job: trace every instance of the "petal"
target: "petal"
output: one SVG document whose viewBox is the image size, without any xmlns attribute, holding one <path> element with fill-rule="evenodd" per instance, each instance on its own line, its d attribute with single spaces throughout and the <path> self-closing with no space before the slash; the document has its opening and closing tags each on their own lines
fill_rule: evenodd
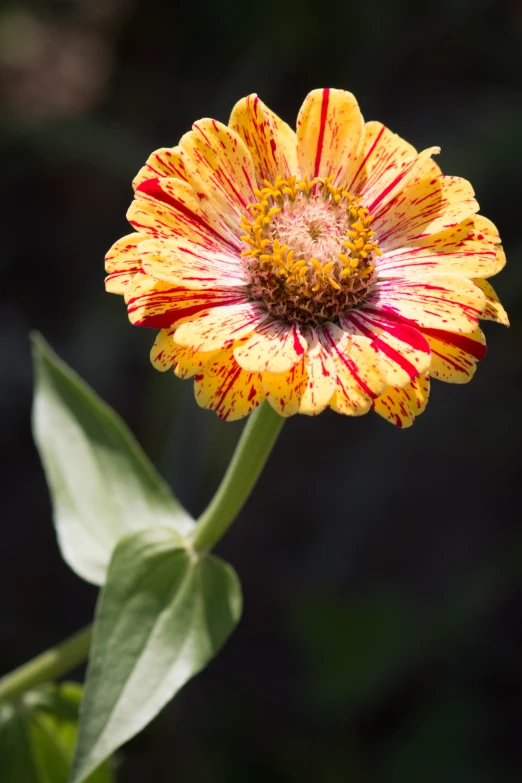
<svg viewBox="0 0 522 783">
<path fill-rule="evenodd" d="M 180 143 L 184 163 L 188 178 L 195 190 L 209 198 L 213 206 L 233 228 L 237 228 L 241 216 L 245 211 L 248 204 L 257 201 L 252 190 L 257 187 L 254 167 L 251 156 L 245 144 L 236 132 L 221 123 L 211 119 L 203 119 L 193 125 L 193 130 L 183 136 Z"/>
<path fill-rule="evenodd" d="M 387 128 L 381 122 L 372 121 L 365 123 L 364 141 L 360 151 L 357 169 L 353 174 L 352 179 L 347 181 L 347 188 L 356 195 L 364 195 L 368 201 L 373 201 L 384 187 L 396 177 L 399 172 L 403 168 L 417 156 L 417 149 Z"/>
<path fill-rule="evenodd" d="M 147 238 L 146 234 L 134 233 L 123 237 L 116 242 L 110 249 L 105 257 L 105 269 L 109 273 L 105 280 L 105 286 L 108 293 L 123 294 L 136 273 L 140 271 L 141 267 L 141 262 L 137 250 L 138 245 Z"/>
<path fill-rule="evenodd" d="M 428 158 L 423 165 L 418 174 L 419 180 L 425 178 L 430 179 L 436 177 L 442 176 L 442 171 L 439 165 L 432 158 Z"/>
<path fill-rule="evenodd" d="M 186 181 L 186 175 L 183 162 L 181 158 L 179 145 L 173 148 L 162 148 L 157 150 L 150 155 L 145 165 L 140 170 L 134 179 L 132 185 L 135 190 L 141 183 L 152 178 L 175 177 Z"/>
<path fill-rule="evenodd" d="M 286 178 L 297 173 L 298 169 L 297 160 L 297 141 L 295 132 L 263 103 L 255 93 L 240 100 L 234 107 L 228 125 L 242 138 L 249 150 L 253 161 L 259 187 L 263 187 L 263 180 L 266 179 L 273 183 L 278 174 Z"/>
<path fill-rule="evenodd" d="M 192 351 L 190 348 L 182 347 L 176 344 L 173 337 L 175 329 L 162 329 L 157 336 L 150 355 L 151 361 L 154 367 L 161 371 L 165 371 L 174 365 L 174 371 L 177 376 L 181 378 L 189 378 L 201 371 L 203 367 L 216 356 L 219 351 L 201 353 Z"/>
<path fill-rule="evenodd" d="M 150 353 L 150 359 L 153 366 L 159 371 L 164 372 L 171 368 L 175 361 L 174 354 L 173 329 L 161 329 L 158 333 Z"/>
<path fill-rule="evenodd" d="M 180 240 L 150 239 L 140 245 L 139 251 L 143 269 L 146 273 L 160 280 L 188 288 L 198 290 L 229 286 L 234 287 L 244 286 L 246 281 L 243 269 L 238 258 L 194 243 L 189 240 Z"/>
<path fill-rule="evenodd" d="M 355 97 L 350 92 L 334 89 L 317 89 L 309 93 L 300 110 L 297 121 L 297 152 L 301 176 L 311 178 L 333 176 L 335 182 L 342 182 L 350 178 L 357 161 L 357 154 L 364 131 L 364 122 Z"/>
<path fill-rule="evenodd" d="M 263 373 L 262 379 L 264 391 L 269 403 L 279 415 L 287 417 L 300 413 L 301 401 L 303 394 L 308 382 L 308 378 L 305 367 L 304 357 L 286 373 L 273 374 L 268 372 Z"/>
<path fill-rule="evenodd" d="M 321 343 L 317 330 L 310 327 L 304 327 L 303 333 L 307 340 L 308 348 L 304 358 L 304 362 L 307 379 L 303 391 L 300 403 L 300 413 L 308 415 L 317 415 L 328 406 L 336 388 L 336 373 L 333 358 Z"/>
<path fill-rule="evenodd" d="M 478 240 L 482 239 L 481 234 L 482 234 L 492 242 L 495 248 L 497 261 L 497 266 L 495 274 L 499 272 L 505 266 L 506 262 L 505 254 L 501 245 L 501 240 L 498 230 L 491 220 L 482 215 L 474 215 L 474 222 Z M 484 277 L 487 275 L 482 275 L 480 276 Z"/>
<path fill-rule="evenodd" d="M 330 402 L 330 406 L 337 412 L 347 415 L 361 415 L 367 412 L 370 408 L 374 399 L 384 390 L 386 384 L 381 365 L 378 357 L 372 347 L 372 342 L 366 337 L 359 335 L 350 335 L 344 330 L 329 322 L 319 333 L 322 344 L 333 358 L 336 374 L 335 392 Z"/>
<path fill-rule="evenodd" d="M 159 328 L 167 328 L 187 318 L 194 318 L 199 312 L 209 312 L 209 308 L 236 304 L 245 301 L 244 294 L 240 291 L 228 288 L 208 291 L 196 291 L 190 290 L 157 280 L 141 272 L 136 275 L 126 291 L 126 298 L 129 319 L 134 325 Z"/>
<path fill-rule="evenodd" d="M 394 277 L 409 277 L 420 274 L 443 273 L 459 274 L 468 277 L 487 277 L 496 273 L 498 265 L 496 249 L 492 241 L 482 233 L 476 231 L 475 216 L 460 224 L 439 233 L 423 237 L 416 242 L 414 246 L 400 248 L 384 254 L 376 263 L 379 279 Z"/>
<path fill-rule="evenodd" d="M 231 349 L 218 352 L 210 362 L 206 364 L 201 373 L 195 376 L 195 394 L 196 400 L 201 407 L 215 411 L 221 419 L 230 421 L 240 419 L 247 415 L 265 399 L 261 375 L 254 373 L 249 373 L 241 369 L 234 357 Z"/>
<path fill-rule="evenodd" d="M 479 208 L 474 198 L 474 192 L 470 183 L 462 178 L 441 176 L 430 179 L 425 178 L 414 183 L 395 198 L 375 219 L 371 228 L 376 231 L 382 251 L 386 253 L 396 248 L 403 248 L 407 246 L 414 246 L 427 235 L 444 231 L 453 228 L 458 224 L 471 217 Z"/>
<path fill-rule="evenodd" d="M 374 403 L 374 410 L 390 422 L 401 428 L 410 427 L 414 422 L 416 416 L 421 414 L 425 409 L 428 401 L 430 386 L 430 376 L 426 373 L 415 378 L 406 387 L 398 388 L 388 387 L 385 391 Z"/>
<path fill-rule="evenodd" d="M 486 306 L 480 317 L 483 319 L 495 321 L 504 325 L 509 326 L 509 318 L 496 293 L 492 286 L 486 280 L 480 279 L 474 279 L 473 281 L 482 291 L 486 298 Z"/>
<path fill-rule="evenodd" d="M 181 347 L 175 344 L 175 359 L 176 363 L 174 367 L 174 372 L 176 376 L 182 379 L 190 378 L 202 372 L 203 368 L 217 356 L 220 352 L 219 350 L 207 352 L 198 352 L 186 347 Z"/>
<path fill-rule="evenodd" d="M 419 277 L 408 280 L 394 279 L 379 281 L 374 285 L 366 301 L 372 310 L 377 309 L 383 313 L 401 318 L 416 326 L 447 329 L 456 332 L 473 332 L 477 326 L 477 320 L 482 314 L 485 304 L 485 297 L 481 290 L 469 280 L 461 276 L 440 274 L 431 276 Z"/>
<path fill-rule="evenodd" d="M 200 198 L 190 184 L 173 178 L 156 179 L 145 180 L 137 189 L 134 200 L 127 214 L 127 218 L 132 225 L 152 237 L 171 239 L 190 239 L 193 243 L 222 252 L 229 252 L 237 255 L 242 250 L 242 244 L 238 238 L 222 220 L 207 201 Z"/>
<path fill-rule="evenodd" d="M 408 383 L 412 378 L 428 369 L 430 365 L 430 348 L 425 338 L 415 329 L 399 321 L 361 310 L 353 311 L 341 319 L 341 324 L 349 333 L 362 335 L 366 338 L 371 340 L 372 347 L 378 354 L 387 385 L 399 387 Z"/>
<path fill-rule="evenodd" d="M 236 341 L 252 333 L 267 317 L 267 313 L 261 304 L 242 301 L 242 303 L 221 307 L 199 313 L 197 320 L 186 322 L 178 328 L 175 334 L 175 340 L 179 345 L 190 347 L 196 351 L 209 351 L 231 346 Z"/>
<path fill-rule="evenodd" d="M 347 188 L 355 194 L 363 197 L 365 205 L 373 215 L 379 213 L 395 197 L 425 171 L 434 171 L 429 162 L 431 155 L 439 153 L 441 148 L 431 147 L 418 154 L 414 147 L 380 123 L 376 122 L 368 122 L 365 128 L 364 143 L 355 175 Z"/>
<path fill-rule="evenodd" d="M 257 372 L 284 373 L 290 370 L 303 356 L 307 347 L 306 341 L 302 336 L 297 324 L 288 324 L 277 321 L 270 321 L 260 326 L 245 343 L 235 348 L 234 355 L 237 361 L 242 368 L 250 372 Z"/>
<path fill-rule="evenodd" d="M 379 191 L 373 200 L 370 201 L 366 196 L 365 201 L 371 214 L 377 216 L 383 213 L 388 205 L 392 203 L 397 196 L 408 187 L 413 186 L 421 180 L 422 173 L 431 155 L 440 153 L 440 147 L 431 147 L 421 152 L 412 160 L 404 165 L 392 180 L 379 183 Z"/>
<path fill-rule="evenodd" d="M 473 333 L 464 335 L 434 329 L 421 331 L 428 342 L 431 350 L 431 356 L 430 375 L 442 381 L 461 384 L 470 381 L 476 370 L 477 361 L 483 358 L 486 352 L 486 345 L 484 336 L 480 329 L 476 329 Z"/>
</svg>

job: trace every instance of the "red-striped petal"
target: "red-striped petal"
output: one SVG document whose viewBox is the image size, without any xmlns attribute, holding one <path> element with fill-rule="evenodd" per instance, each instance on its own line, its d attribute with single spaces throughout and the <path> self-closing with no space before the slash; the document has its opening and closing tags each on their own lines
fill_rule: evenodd
<svg viewBox="0 0 522 783">
<path fill-rule="evenodd" d="M 243 301 L 237 304 L 233 304 L 206 311 L 200 312 L 197 320 L 186 322 L 178 328 L 175 334 L 175 340 L 179 345 L 189 347 L 196 351 L 209 351 L 231 346 L 237 341 L 254 332 L 259 325 L 267 319 L 267 314 L 263 306 L 258 303 L 249 303 L 243 295 Z"/>
<path fill-rule="evenodd" d="M 361 335 L 370 340 L 374 351 L 378 353 L 387 385 L 394 386 L 401 386 L 409 382 L 411 378 L 427 370 L 430 364 L 430 348 L 425 338 L 414 328 L 403 323 L 397 319 L 387 317 L 361 309 L 357 311 L 353 311 L 341 319 L 341 323 L 348 333 Z"/>
<path fill-rule="evenodd" d="M 441 176 L 421 179 L 404 190 L 391 201 L 386 208 L 377 215 L 371 229 L 376 230 L 382 252 L 387 253 L 395 249 L 415 246 L 427 236 L 454 228 L 477 212 L 479 207 L 474 197 L 474 192 L 469 182 L 461 178 Z"/>
<path fill-rule="evenodd" d="M 134 325 L 158 328 L 167 328 L 188 318 L 194 318 L 202 312 L 207 312 L 212 308 L 236 304 L 246 301 L 244 294 L 241 290 L 227 288 L 203 291 L 194 291 L 157 280 L 141 272 L 136 275 L 126 291 L 126 298 L 129 319 Z"/>
<path fill-rule="evenodd" d="M 336 373 L 336 379 L 334 393 L 329 404 L 334 411 L 347 415 L 361 415 L 367 412 L 370 408 L 374 399 L 381 393 L 386 386 L 386 382 L 379 359 L 372 347 L 371 340 L 361 335 L 348 334 L 345 330 L 330 323 L 318 330 L 320 339 L 325 349 L 333 359 Z"/>
<path fill-rule="evenodd" d="M 105 258 L 105 269 L 109 273 L 105 280 L 105 287 L 108 292 L 118 294 L 124 294 L 127 287 L 134 277 L 141 269 L 141 263 L 137 249 L 138 245 L 146 239 L 146 235 L 138 233 L 134 233 L 123 237 L 116 242 L 108 252 Z"/>
<path fill-rule="evenodd" d="M 297 173 L 297 142 L 295 132 L 263 103 L 255 93 L 240 100 L 234 107 L 228 125 L 240 136 L 247 146 L 252 157 L 259 187 L 264 187 L 264 179 L 273 183 L 278 175 L 286 178 Z"/>
<path fill-rule="evenodd" d="M 148 179 L 154 178 L 173 177 L 186 180 L 186 174 L 183 162 L 181 158 L 179 145 L 173 148 L 162 148 L 157 150 L 150 155 L 146 163 L 140 170 L 134 179 L 132 185 L 135 190 L 140 184 Z"/>
<path fill-rule="evenodd" d="M 498 271 L 497 247 L 490 238 L 476 229 L 476 215 L 455 226 L 435 234 L 421 237 L 414 244 L 385 253 L 376 263 L 379 278 L 406 277 L 436 273 L 445 273 L 458 274 L 467 277 L 489 277 Z"/>
<path fill-rule="evenodd" d="M 244 142 L 236 132 L 219 122 L 209 119 L 202 119 L 193 125 L 193 130 L 183 136 L 180 142 L 182 156 L 188 179 L 198 193 L 204 193 L 210 200 L 213 206 L 230 226 L 237 230 L 238 223 L 248 204 L 257 201 L 253 191 L 257 184 L 254 167 L 251 156 Z"/>
<path fill-rule="evenodd" d="M 231 349 L 218 352 L 211 361 L 206 364 L 203 371 L 195 376 L 195 394 L 196 400 L 201 407 L 215 411 L 222 420 L 229 421 L 236 420 L 244 417 L 257 407 L 265 398 L 261 375 L 256 373 L 249 373 L 242 369 L 236 361 Z"/>
<path fill-rule="evenodd" d="M 430 375 L 442 381 L 460 384 L 467 383 L 474 375 L 478 361 L 483 358 L 486 353 L 486 343 L 482 330 L 476 329 L 472 334 L 456 334 L 442 330 L 430 329 L 425 329 L 421 332 L 429 344 L 431 352 Z"/>
<path fill-rule="evenodd" d="M 375 411 L 384 418 L 400 428 L 410 427 L 415 421 L 415 417 L 419 415 L 425 410 L 428 400 L 430 388 L 430 379 L 427 373 L 417 377 L 404 387 L 400 388 L 388 387 L 380 397 L 375 401 L 373 406 Z"/>
<path fill-rule="evenodd" d="M 234 350 L 234 356 L 242 368 L 250 372 L 286 373 L 304 356 L 307 346 L 307 342 L 302 336 L 298 324 L 288 324 L 278 321 L 270 321 L 263 324 L 257 328 L 252 336 Z"/>
<path fill-rule="evenodd" d="M 485 306 L 485 297 L 482 291 L 468 279 L 455 275 L 434 275 L 423 277 L 419 276 L 410 280 L 394 279 L 379 281 L 373 285 L 364 309 L 376 310 L 383 314 L 398 317 L 416 326 L 431 328 L 442 328 L 451 331 L 468 333 L 474 331 Z"/>
<path fill-rule="evenodd" d="M 236 234 L 234 234 L 205 198 L 200 198 L 191 185 L 180 180 L 170 178 L 158 179 L 148 179 L 138 187 L 133 201 L 127 215 L 129 222 L 141 232 L 155 238 L 187 240 L 207 248 L 237 256 L 241 251 L 242 245 Z"/>
<path fill-rule="evenodd" d="M 350 92 L 334 89 L 318 89 L 309 93 L 300 110 L 297 121 L 297 148 L 300 173 L 303 178 L 326 177 L 333 175 L 335 183 L 340 183 L 351 177 L 357 161 L 358 151 L 364 132 L 364 122 L 355 97 Z"/>
<path fill-rule="evenodd" d="M 146 273 L 158 279 L 188 288 L 199 290 L 220 287 L 240 287 L 246 284 L 245 274 L 238 257 L 235 258 L 227 253 L 218 252 L 187 240 L 177 240 L 151 239 L 140 244 L 139 253 L 143 268 Z"/>
</svg>

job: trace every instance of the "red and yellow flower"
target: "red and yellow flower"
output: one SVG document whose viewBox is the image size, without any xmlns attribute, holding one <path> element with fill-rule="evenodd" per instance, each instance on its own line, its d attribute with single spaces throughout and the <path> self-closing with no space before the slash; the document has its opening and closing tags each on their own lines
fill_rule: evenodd
<svg viewBox="0 0 522 783">
<path fill-rule="evenodd" d="M 152 364 L 159 370 L 173 369 L 180 378 L 195 377 L 195 397 L 201 406 L 215 410 L 222 419 L 241 419 L 266 398 L 280 415 L 318 414 L 328 406 L 340 413 L 359 416 L 372 409 L 398 426 L 409 426 L 426 405 L 431 377 L 457 384 L 469 381 L 486 349 L 479 318 L 507 323 L 507 316 L 487 279 L 504 267 L 505 259 L 495 225 L 480 215 L 471 185 L 464 179 L 443 175 L 431 156 L 440 150 L 435 146 L 420 153 L 377 121 L 365 123 L 353 94 L 325 88 L 309 93 L 299 113 L 296 133 L 253 94 L 235 104 L 228 126 L 211 119 L 198 120 L 175 148 L 155 151 L 134 180 L 135 197 L 127 216 L 136 233 L 120 238 L 106 256 L 106 290 L 124 295 L 132 324 L 160 329 L 151 352 Z"/>
</svg>

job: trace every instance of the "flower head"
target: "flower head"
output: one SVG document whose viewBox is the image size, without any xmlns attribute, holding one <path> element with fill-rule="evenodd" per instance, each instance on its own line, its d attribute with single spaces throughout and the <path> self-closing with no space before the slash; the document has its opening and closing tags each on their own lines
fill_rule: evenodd
<svg viewBox="0 0 522 783">
<path fill-rule="evenodd" d="M 299 111 L 296 133 L 252 94 L 235 105 L 228 126 L 207 118 L 196 123 L 175 148 L 155 151 L 134 180 L 135 197 L 127 216 L 136 232 L 120 239 L 106 255 L 107 291 L 124 294 L 131 323 L 160 329 L 151 352 L 152 364 L 159 370 L 173 369 L 180 378 L 194 377 L 197 403 L 216 411 L 222 419 L 241 419 L 266 398 L 281 415 L 317 414 L 328 406 L 342 414 L 359 415 L 372 409 L 399 426 L 408 426 L 427 404 L 430 376 L 454 383 L 468 382 L 486 349 L 478 318 L 508 323 L 506 315 L 487 279 L 506 264 L 496 226 L 479 214 L 471 185 L 464 179 L 443 175 L 431 156 L 440 150 L 435 146 L 420 153 L 377 121 L 365 123 L 353 94 L 337 89 L 312 90 Z"/>
</svg>

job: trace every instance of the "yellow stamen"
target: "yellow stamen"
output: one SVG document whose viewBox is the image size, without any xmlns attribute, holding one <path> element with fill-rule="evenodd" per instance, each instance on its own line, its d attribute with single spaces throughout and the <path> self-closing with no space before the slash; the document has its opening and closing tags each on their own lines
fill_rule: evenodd
<svg viewBox="0 0 522 783">
<path fill-rule="evenodd" d="M 375 231 L 370 230 L 373 217 L 361 202 L 361 198 L 352 196 L 344 184 L 334 185 L 335 176 L 297 179 L 296 175 L 285 178 L 278 174 L 273 181 L 263 180 L 264 187 L 253 189 L 258 202 L 248 205 L 246 214 L 241 215 L 242 240 L 248 247 L 240 253 L 247 267 L 255 271 L 255 285 L 261 286 L 258 294 L 253 287 L 254 297 L 270 302 L 283 310 L 274 311 L 267 305 L 269 312 L 276 314 L 289 311 L 303 313 L 304 322 L 313 322 L 315 302 L 320 303 L 318 311 L 322 320 L 330 312 L 335 313 L 336 301 L 340 307 L 352 307 L 363 296 L 374 268 L 371 258 L 382 254 L 378 244 Z M 345 214 L 345 232 L 339 239 L 339 251 L 332 255 L 330 250 L 324 256 L 305 258 L 295 256 L 295 248 L 281 242 L 277 234 L 280 225 L 278 216 L 286 210 L 297 210 L 309 200 L 318 198 L 330 205 L 338 221 L 343 220 L 341 209 Z M 315 242 L 329 241 L 319 221 L 309 225 L 310 238 Z"/>
</svg>

